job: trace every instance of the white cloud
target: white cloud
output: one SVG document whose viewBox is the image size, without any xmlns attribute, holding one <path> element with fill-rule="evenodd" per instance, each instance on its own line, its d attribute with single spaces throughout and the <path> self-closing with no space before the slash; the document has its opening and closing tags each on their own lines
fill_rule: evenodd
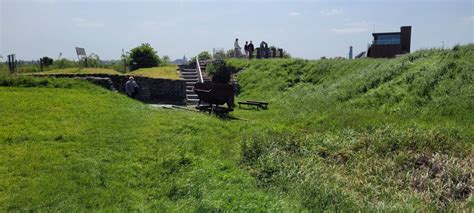
<svg viewBox="0 0 474 213">
<path fill-rule="evenodd" d="M 339 15 L 343 13 L 343 11 L 339 9 L 324 9 L 320 11 L 320 14 L 323 16 L 332 16 Z"/>
<path fill-rule="evenodd" d="M 83 18 L 75 17 L 77 18 L 73 18 L 72 21 L 73 22 L 75 26 L 79 27 L 92 28 L 100 28 L 104 27 L 104 24 L 102 23 L 91 21 Z"/>
<path fill-rule="evenodd" d="M 349 34 L 358 33 L 367 32 L 368 30 L 368 28 L 362 27 L 346 27 L 344 28 L 335 28 L 331 29 L 331 31 L 337 34 Z"/>
<path fill-rule="evenodd" d="M 291 16 L 299 16 L 302 14 L 299 12 L 291 11 L 293 12 L 289 12 L 288 15 Z"/>
</svg>

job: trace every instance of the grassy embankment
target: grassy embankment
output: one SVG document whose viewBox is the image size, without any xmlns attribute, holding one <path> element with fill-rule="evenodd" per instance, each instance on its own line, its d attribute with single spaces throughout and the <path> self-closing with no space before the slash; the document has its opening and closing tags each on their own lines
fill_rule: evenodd
<svg viewBox="0 0 474 213">
<path fill-rule="evenodd" d="M 192 209 L 200 210 L 237 209 L 253 211 L 260 209 L 288 210 L 291 202 L 282 202 L 280 196 L 267 194 L 256 186 L 254 179 L 247 175 L 236 166 L 240 150 L 237 141 L 239 126 L 243 128 L 243 123 L 234 126 L 231 122 L 223 121 L 207 115 L 191 112 L 162 109 L 154 109 L 136 101 L 81 81 L 68 79 L 17 78 L 0 80 L 0 85 L 9 87 L 0 87 L 0 114 L 2 118 L 0 122 L 0 211 L 33 209 L 54 210 L 121 210 L 152 209 L 164 211 L 173 209 L 182 211 Z"/>
<path fill-rule="evenodd" d="M 0 114 L 3 118 L 0 122 L 0 158 L 0 209 L 10 210 L 23 209 L 123 209 L 236 210 L 295 211 L 307 209 L 314 210 L 396 210 L 401 211 L 472 210 L 474 119 L 472 115 L 474 108 L 474 63 L 474 45 L 468 45 L 449 50 L 425 50 L 396 59 L 331 60 L 312 61 L 294 60 L 229 61 L 230 65 L 245 69 L 238 76 L 242 89 L 241 99 L 269 100 L 271 109 L 263 111 L 237 109 L 232 115 L 246 120 L 223 120 L 197 113 L 152 108 L 89 84 L 75 80 L 22 78 L 1 80 L 0 94 Z"/>
<path fill-rule="evenodd" d="M 299 60 L 259 61 L 230 61 L 236 67 L 247 68 L 238 76 L 243 90 L 242 99 L 261 99 L 270 101 L 272 109 L 252 117 L 253 122 L 273 123 L 273 130 L 244 139 L 242 161 L 259 181 L 260 185 L 277 193 L 290 194 L 300 199 L 305 207 L 312 209 L 342 209 L 429 210 L 473 208 L 472 192 L 474 184 L 473 176 L 474 106 L 474 45 L 456 47 L 451 51 L 433 50 L 420 51 L 400 58 L 388 60 L 384 59 L 303 61 Z M 237 111 L 236 116 L 249 117 L 252 113 L 248 111 Z"/>
<path fill-rule="evenodd" d="M 180 79 L 180 76 L 176 66 L 168 66 L 164 67 L 160 67 L 146 68 L 139 69 L 125 74 L 129 75 L 139 76 L 146 77 L 154 78 L 175 79 Z M 42 74 L 46 75 L 51 74 L 109 74 L 122 75 L 122 73 L 116 71 L 111 69 L 97 68 L 68 68 L 64 69 L 58 69 L 42 72 L 34 73 L 37 74 Z"/>
</svg>

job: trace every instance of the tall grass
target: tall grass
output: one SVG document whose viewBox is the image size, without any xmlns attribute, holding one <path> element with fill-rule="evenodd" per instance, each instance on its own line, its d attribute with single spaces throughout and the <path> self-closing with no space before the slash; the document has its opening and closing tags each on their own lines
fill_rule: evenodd
<svg viewBox="0 0 474 213">
<path fill-rule="evenodd" d="M 0 63 L 0 78 L 5 77 L 9 75 L 9 71 L 7 65 L 6 65 L 2 63 Z"/>
<path fill-rule="evenodd" d="M 272 110 L 262 112 L 255 118 L 260 122 L 274 124 L 271 131 L 253 135 L 242 140 L 242 163 L 257 179 L 263 187 L 284 194 L 291 194 L 303 201 L 303 205 L 311 209 L 359 211 L 374 210 L 406 211 L 421 210 L 429 211 L 470 209 L 473 203 L 472 194 L 474 184 L 472 168 L 474 132 L 474 96 L 474 61 L 474 45 L 457 46 L 452 50 L 423 50 L 394 59 L 326 60 L 313 61 L 299 60 L 229 60 L 228 65 L 241 70 L 238 74 L 242 94 L 240 99 L 257 99 L 269 101 Z M 249 111 L 236 111 L 239 116 L 251 116 Z"/>
</svg>

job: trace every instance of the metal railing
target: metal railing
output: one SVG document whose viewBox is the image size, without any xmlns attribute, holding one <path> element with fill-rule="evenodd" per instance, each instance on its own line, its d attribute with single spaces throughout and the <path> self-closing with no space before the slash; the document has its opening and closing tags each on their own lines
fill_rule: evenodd
<svg viewBox="0 0 474 213">
<path fill-rule="evenodd" d="M 196 62 L 197 70 L 199 75 L 199 79 L 198 79 L 200 83 L 203 83 L 204 82 L 202 73 L 198 57 L 196 57 Z"/>
</svg>

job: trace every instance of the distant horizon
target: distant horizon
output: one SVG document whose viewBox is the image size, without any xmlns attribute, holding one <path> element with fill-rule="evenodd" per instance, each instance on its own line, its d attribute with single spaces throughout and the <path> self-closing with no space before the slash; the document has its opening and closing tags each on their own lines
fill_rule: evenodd
<svg viewBox="0 0 474 213">
<path fill-rule="evenodd" d="M 412 26 L 412 52 L 422 49 L 437 48 L 451 48 L 457 44 L 464 45 L 473 43 L 474 33 L 474 6 L 472 0 L 439 1 L 435 0 L 403 1 L 384 0 L 380 1 L 295 1 L 281 0 L 276 2 L 247 0 L 243 2 L 229 0 L 223 1 L 162 1 L 158 0 L 113 2 L 101 0 L 96 2 L 85 0 L 1 0 L 0 5 L 0 53 L 5 61 L 8 54 L 15 53 L 18 60 L 31 61 L 46 56 L 56 59 L 61 51 L 63 59 L 77 60 L 74 47 L 84 47 L 88 54 L 95 53 L 103 60 L 119 60 L 123 49 L 127 51 L 143 43 L 150 43 L 160 57 L 168 55 L 171 61 L 182 58 L 185 54 L 188 59 L 203 51 L 212 52 L 213 48 L 227 50 L 232 49 L 234 39 L 239 37 L 239 42 L 242 47 L 246 40 L 252 40 L 256 46 L 264 40 L 289 52 L 294 58 L 317 59 L 324 57 L 348 57 L 349 46 L 354 46 L 354 55 L 366 50 L 367 46 L 372 40 L 372 32 L 398 32 L 401 26 Z"/>
</svg>

